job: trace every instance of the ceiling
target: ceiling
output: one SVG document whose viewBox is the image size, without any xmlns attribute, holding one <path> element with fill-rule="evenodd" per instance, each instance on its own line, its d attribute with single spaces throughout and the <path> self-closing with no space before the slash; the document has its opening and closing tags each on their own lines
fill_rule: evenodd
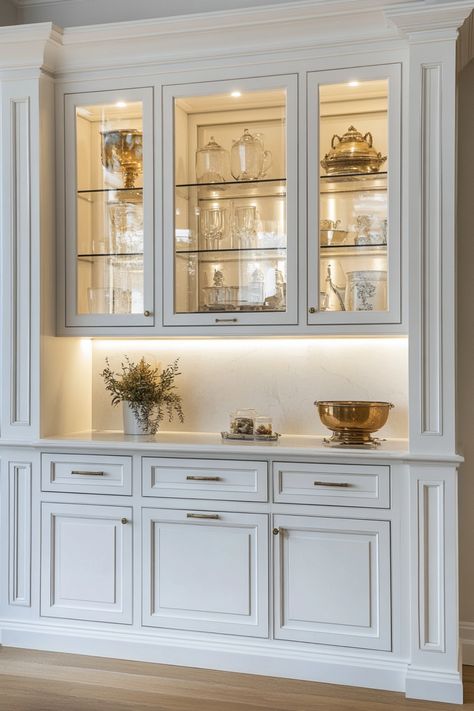
<svg viewBox="0 0 474 711">
<path fill-rule="evenodd" d="M 298 3 L 300 0 L 171 0 L 119 0 L 0 0 L 0 24 L 12 24 L 42 22 L 53 22 L 61 27 L 66 27 L 155 18 L 198 13 L 259 7 L 289 3 Z M 373 0 L 374 7 L 393 4 L 394 0 Z M 314 4 L 326 4 L 330 6 L 335 0 L 314 0 Z M 409 4 L 418 0 L 397 0 L 398 4 L 405 3 Z M 427 4 L 436 4 L 442 0 L 423 0 Z"/>
</svg>

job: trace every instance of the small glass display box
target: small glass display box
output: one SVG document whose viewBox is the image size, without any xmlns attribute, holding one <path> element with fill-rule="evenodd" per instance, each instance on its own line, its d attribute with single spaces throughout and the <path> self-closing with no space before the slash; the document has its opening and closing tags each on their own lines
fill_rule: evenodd
<svg viewBox="0 0 474 711">
<path fill-rule="evenodd" d="M 400 140 L 399 102 L 400 92 L 398 67 L 312 73 L 309 86 L 310 134 L 309 158 L 311 162 L 309 200 L 310 257 L 308 267 L 309 299 L 309 322 L 356 323 L 398 322 L 400 317 L 400 243 L 399 239 L 400 161 Z"/>
<path fill-rule="evenodd" d="M 288 323 L 296 320 L 295 270 L 296 258 L 296 151 L 289 151 L 289 140 L 294 141 L 296 126 L 295 82 L 279 77 L 166 88 L 165 97 L 165 120 L 164 135 L 174 135 L 174 140 L 165 156 L 165 175 L 174 175 L 173 191 L 165 192 L 165 246 L 169 269 L 165 269 L 165 312 L 168 323 L 194 325 Z M 174 275 L 172 288 L 167 288 L 166 274 Z"/>
<path fill-rule="evenodd" d="M 152 132 L 148 114 L 152 116 L 150 91 L 111 92 L 67 96 L 66 150 L 67 184 L 66 213 L 69 243 L 68 255 L 74 255 L 75 261 L 68 264 L 66 290 L 69 320 L 78 325 L 85 322 L 89 325 L 110 323 L 137 325 L 145 322 L 152 309 L 152 277 L 150 273 L 153 234 L 149 190 L 153 186 L 151 158 L 152 154 Z"/>
</svg>

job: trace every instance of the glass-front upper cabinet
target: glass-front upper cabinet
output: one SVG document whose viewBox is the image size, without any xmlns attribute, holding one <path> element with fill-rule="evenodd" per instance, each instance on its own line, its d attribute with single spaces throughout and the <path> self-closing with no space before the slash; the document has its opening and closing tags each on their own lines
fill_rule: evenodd
<svg viewBox="0 0 474 711">
<path fill-rule="evenodd" d="M 400 133 L 401 124 L 400 69 L 398 65 L 344 70 L 317 72 L 309 74 L 308 89 L 309 130 L 308 138 L 308 324 L 346 324 L 395 323 L 400 321 Z"/>
<path fill-rule="evenodd" d="M 169 325 L 242 325 L 291 324 L 297 322 L 297 190 L 297 85 L 296 76 L 288 76 L 171 86 L 164 89 L 164 246 L 165 252 L 164 297 L 165 323 Z"/>
<path fill-rule="evenodd" d="M 152 89 L 65 95 L 66 230 L 67 236 L 66 265 L 66 317 L 68 326 L 153 326 L 153 156 Z"/>
</svg>

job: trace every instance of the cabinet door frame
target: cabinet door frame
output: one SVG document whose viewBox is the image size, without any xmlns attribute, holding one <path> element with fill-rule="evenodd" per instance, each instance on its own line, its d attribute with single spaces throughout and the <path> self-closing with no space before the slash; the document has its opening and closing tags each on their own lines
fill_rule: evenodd
<svg viewBox="0 0 474 711">
<path fill-rule="evenodd" d="M 307 325 L 332 325 L 337 326 L 378 324 L 383 325 L 401 323 L 402 286 L 401 273 L 401 210 L 402 206 L 401 173 L 401 135 L 402 121 L 401 98 L 401 63 L 387 64 L 307 72 L 307 133 L 308 145 L 307 192 L 308 198 L 307 221 Z M 389 307 L 387 311 L 319 311 L 320 273 L 319 222 L 320 200 L 319 176 L 320 172 L 319 157 L 320 153 L 319 136 L 319 85 L 347 83 L 354 79 L 365 81 L 387 79 L 389 84 L 388 97 L 388 153 L 389 159 L 388 182 L 388 220 L 387 271 L 388 283 L 387 298 Z M 316 309 L 315 313 L 310 313 L 309 308 Z M 318 196 L 313 201 L 312 196 Z M 317 264 L 317 268 L 310 267 Z"/>
<path fill-rule="evenodd" d="M 298 321 L 298 120 L 298 72 L 290 74 L 241 78 L 163 86 L 163 218 L 164 222 L 163 235 L 164 272 L 163 277 L 163 303 L 164 325 L 168 327 L 177 326 L 203 327 L 203 329 L 229 327 L 238 330 L 240 326 L 262 326 L 297 325 Z M 286 121 L 287 255 L 287 307 L 285 312 L 233 312 L 228 315 L 239 319 L 235 324 L 224 320 L 227 313 L 175 313 L 175 238 L 174 219 L 175 191 L 174 126 L 174 99 L 192 96 L 229 93 L 237 88 L 246 91 L 283 88 L 287 91 Z M 221 319 L 220 325 L 215 319 Z M 166 140 L 167 136 L 174 139 Z"/>
<path fill-rule="evenodd" d="M 391 569 L 390 542 L 390 522 L 386 521 L 276 514 L 273 518 L 273 525 L 280 533 L 273 537 L 274 579 L 274 635 L 276 639 L 292 641 L 390 651 L 391 647 Z M 369 576 L 370 600 L 368 599 L 370 624 L 366 627 L 347 624 L 307 622 L 301 619 L 286 622 L 286 598 L 288 594 L 287 581 L 284 575 L 288 557 L 288 540 L 292 532 L 306 532 L 323 533 L 373 537 L 376 542 L 371 541 L 370 546 L 375 546 L 375 550 L 370 550 Z"/>
<path fill-rule="evenodd" d="M 60 169 L 64 174 L 65 246 L 65 260 L 63 265 L 58 265 L 58 278 L 63 281 L 65 299 L 64 310 L 65 328 L 86 327 L 88 332 L 98 329 L 104 336 L 104 329 L 110 328 L 155 327 L 156 313 L 154 266 L 154 241 L 155 237 L 154 210 L 154 88 L 150 86 L 136 89 L 111 89 L 99 91 L 65 93 L 63 99 L 64 119 L 64 165 Z M 130 101 L 141 101 L 143 106 L 143 142 L 145 147 L 143 159 L 144 253 L 143 258 L 144 274 L 144 312 L 140 314 L 77 314 L 77 216 L 76 193 L 77 182 L 76 139 L 76 107 L 81 105 L 112 104 L 117 100 Z M 151 315 L 147 317 L 145 311 L 149 311 Z"/>
<path fill-rule="evenodd" d="M 132 624 L 133 598 L 132 507 L 107 505 L 58 503 L 44 502 L 41 506 L 41 596 L 40 613 L 42 617 L 46 617 L 127 624 Z M 94 601 L 89 601 L 91 606 L 55 605 L 56 557 L 56 519 L 62 516 L 76 519 L 93 520 L 116 523 L 114 535 L 115 541 L 114 567 L 116 588 L 120 587 L 120 592 L 115 603 L 106 608 L 94 607 Z M 122 523 L 120 519 L 126 519 L 127 523 Z M 121 538 L 117 544 L 117 535 Z"/>
<path fill-rule="evenodd" d="M 193 510 L 191 501 L 190 507 L 184 510 L 149 508 L 142 509 L 143 542 L 143 581 L 142 624 L 147 627 L 231 634 L 254 637 L 267 637 L 269 626 L 269 584 L 268 575 L 269 565 L 268 514 Z M 248 529 L 254 542 L 249 547 L 250 578 L 249 603 L 251 613 L 247 620 L 243 614 L 197 609 L 177 610 L 168 614 L 154 611 L 155 581 L 155 566 L 156 566 L 154 534 L 156 525 L 160 526 L 181 525 L 197 528 L 203 526 L 215 528 L 217 537 L 224 527 Z M 189 518 L 190 513 L 197 518 Z"/>
</svg>

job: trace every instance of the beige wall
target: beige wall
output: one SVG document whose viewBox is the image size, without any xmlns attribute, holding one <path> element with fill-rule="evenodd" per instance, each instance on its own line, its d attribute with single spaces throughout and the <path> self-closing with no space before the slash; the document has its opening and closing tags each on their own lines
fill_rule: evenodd
<svg viewBox="0 0 474 711">
<path fill-rule="evenodd" d="M 9 25 L 16 24 L 18 18 L 18 14 L 16 6 L 9 0 L 0 0 L 0 26 L 4 26 Z"/>
<path fill-rule="evenodd" d="M 461 599 L 460 616 L 462 621 L 474 623 L 474 59 L 462 70 L 459 91 L 459 105 L 458 148 L 459 152 L 458 175 L 458 375 L 458 436 L 461 451 L 466 458 L 460 473 L 460 552 Z"/>
</svg>

